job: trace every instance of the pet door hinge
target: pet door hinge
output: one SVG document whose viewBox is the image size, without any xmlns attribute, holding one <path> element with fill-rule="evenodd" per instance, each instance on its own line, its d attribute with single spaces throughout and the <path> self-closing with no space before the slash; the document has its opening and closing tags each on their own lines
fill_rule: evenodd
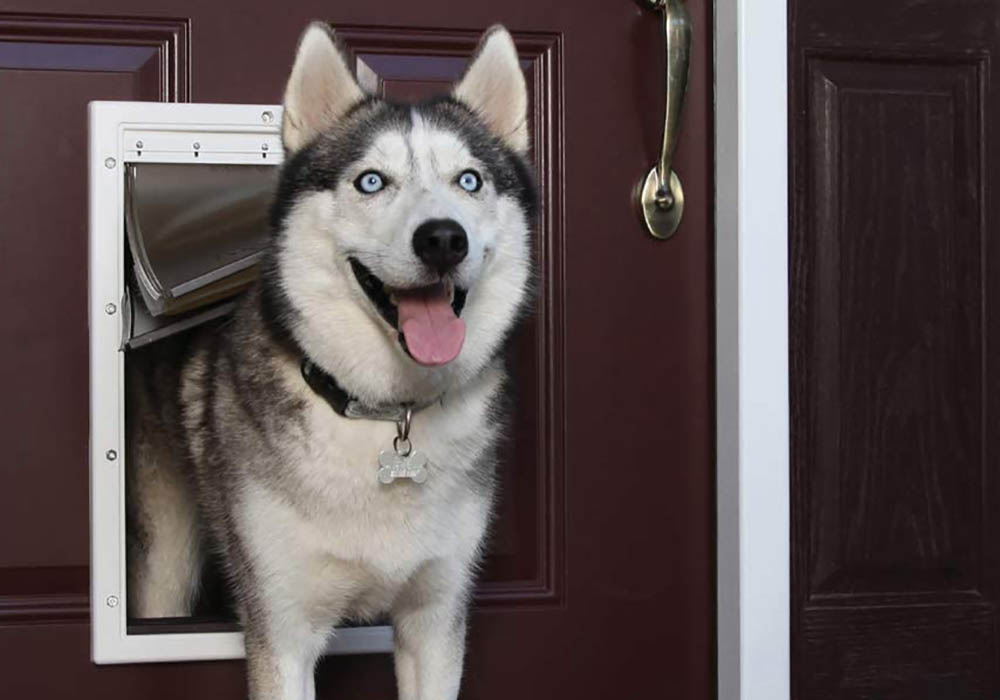
<svg viewBox="0 0 1000 700">
<path fill-rule="evenodd" d="M 120 352 L 125 351 L 132 335 L 133 312 L 131 301 L 131 297 L 128 286 L 126 286 L 122 297 L 120 306 L 121 312 L 120 318 L 121 330 L 120 344 L 118 349 Z"/>
</svg>

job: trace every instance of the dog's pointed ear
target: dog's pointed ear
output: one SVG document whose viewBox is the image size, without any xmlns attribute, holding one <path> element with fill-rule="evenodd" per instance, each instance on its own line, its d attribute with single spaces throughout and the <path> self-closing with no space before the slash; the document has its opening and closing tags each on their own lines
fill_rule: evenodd
<svg viewBox="0 0 1000 700">
<path fill-rule="evenodd" d="M 529 140 L 527 124 L 527 89 L 514 43 L 508 31 L 502 25 L 495 25 L 484 33 L 474 56 L 464 75 L 454 88 L 453 96 L 473 109 L 484 121 L 492 132 L 516 152 L 523 154 L 528 150 Z"/>
<path fill-rule="evenodd" d="M 301 35 L 293 68 L 285 90 L 283 110 L 282 137 L 285 149 L 290 153 L 298 150 L 321 132 L 330 127 L 364 96 L 334 38 L 333 31 L 324 22 L 312 22 Z"/>
</svg>

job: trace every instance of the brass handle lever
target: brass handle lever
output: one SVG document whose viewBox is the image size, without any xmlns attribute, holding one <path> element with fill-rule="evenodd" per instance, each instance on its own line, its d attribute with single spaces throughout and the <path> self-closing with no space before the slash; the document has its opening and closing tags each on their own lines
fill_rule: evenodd
<svg viewBox="0 0 1000 700">
<path fill-rule="evenodd" d="M 666 56 L 666 81 L 665 114 L 661 152 L 659 160 L 639 185 L 639 201 L 646 226 L 653 237 L 664 240 L 672 236 L 681 221 L 684 205 L 683 190 L 679 179 L 671 168 L 673 155 L 677 140 L 681 113 L 688 80 L 691 34 L 690 16 L 681 0 L 640 0 L 649 9 L 662 11 L 663 15 Z"/>
</svg>

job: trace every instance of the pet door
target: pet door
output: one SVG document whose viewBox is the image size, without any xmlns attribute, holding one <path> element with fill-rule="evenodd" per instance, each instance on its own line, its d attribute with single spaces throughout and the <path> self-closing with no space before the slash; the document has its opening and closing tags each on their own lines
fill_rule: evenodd
<svg viewBox="0 0 1000 700">
<path fill-rule="evenodd" d="M 243 657 L 243 638 L 217 569 L 209 565 L 194 616 L 183 618 L 132 618 L 128 615 L 126 489 L 129 463 L 125 432 L 130 410 L 126 366 L 152 352 L 168 356 L 174 340 L 207 324 L 221 323 L 236 305 L 235 297 L 256 278 L 258 264 L 269 236 L 268 215 L 282 153 L 279 132 L 281 109 L 275 106 L 94 102 L 90 106 L 90 223 L 91 569 L 92 659 L 97 663 L 198 660 Z M 332 654 L 388 652 L 393 646 L 389 626 L 340 627 L 327 649 Z"/>
</svg>

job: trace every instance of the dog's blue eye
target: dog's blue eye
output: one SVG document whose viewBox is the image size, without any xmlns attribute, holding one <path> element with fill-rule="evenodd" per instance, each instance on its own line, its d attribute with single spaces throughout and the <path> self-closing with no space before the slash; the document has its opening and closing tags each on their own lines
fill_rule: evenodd
<svg viewBox="0 0 1000 700">
<path fill-rule="evenodd" d="M 458 183 L 460 187 L 469 192 L 476 192 L 482 187 L 482 180 L 479 174 L 473 170 L 466 170 L 459 175 Z"/>
<path fill-rule="evenodd" d="M 385 187 L 385 178 L 379 173 L 375 171 L 366 171 L 359 176 L 354 183 L 357 190 L 366 194 L 372 194 L 379 191 Z"/>
</svg>

